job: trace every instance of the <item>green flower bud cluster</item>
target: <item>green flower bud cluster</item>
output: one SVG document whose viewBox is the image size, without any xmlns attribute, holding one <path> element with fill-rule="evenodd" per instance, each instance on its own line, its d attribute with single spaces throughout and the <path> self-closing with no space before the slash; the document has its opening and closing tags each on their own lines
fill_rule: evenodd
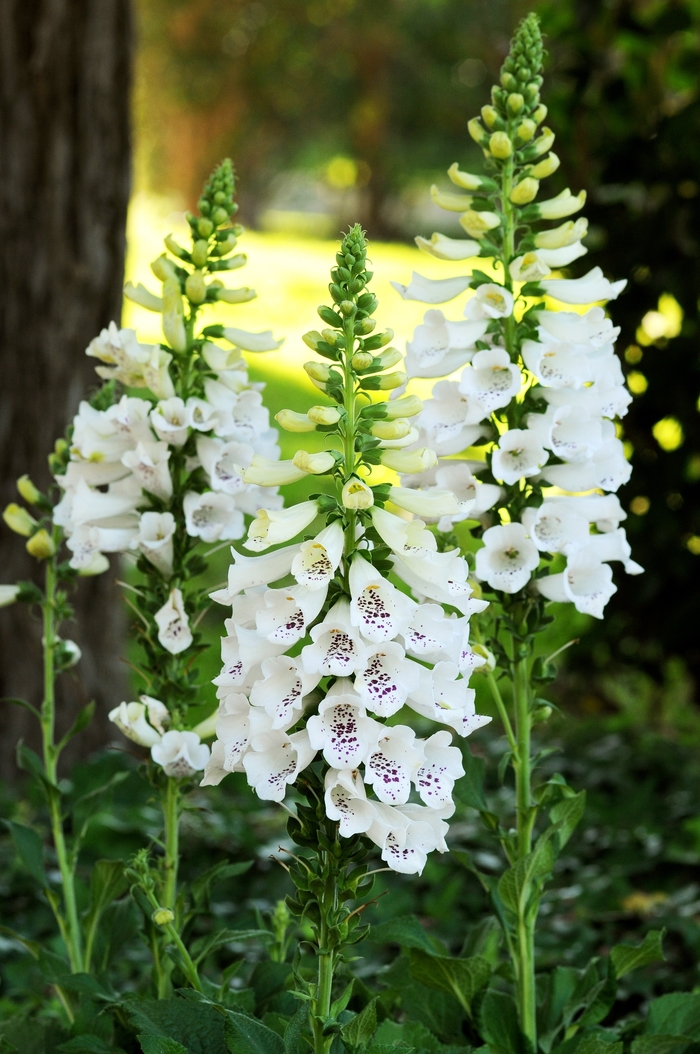
<svg viewBox="0 0 700 1054">
<path fill-rule="evenodd" d="M 198 203 L 198 208 L 202 216 L 210 219 L 215 226 L 221 226 L 239 209 L 233 198 L 235 187 L 235 173 L 231 159 L 225 159 L 213 172 L 204 187 Z"/>
</svg>

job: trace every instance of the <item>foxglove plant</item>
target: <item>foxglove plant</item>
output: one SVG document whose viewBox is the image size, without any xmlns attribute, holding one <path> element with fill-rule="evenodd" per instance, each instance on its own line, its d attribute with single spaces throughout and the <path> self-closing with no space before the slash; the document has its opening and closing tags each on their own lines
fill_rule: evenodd
<svg viewBox="0 0 700 1054">
<path fill-rule="evenodd" d="M 243 479 L 246 469 L 260 456 L 273 462 L 278 456 L 277 433 L 262 402 L 261 384 L 249 382 L 243 351 L 269 351 L 280 347 L 270 332 L 252 333 L 216 324 L 195 332 L 202 310 L 217 303 L 243 303 L 256 296 L 251 288 L 226 289 L 215 275 L 244 266 L 247 257 L 234 251 L 243 228 L 229 221 L 235 212 L 233 168 L 227 159 L 213 172 L 198 203 L 199 215 L 187 214 L 193 245 L 187 250 L 168 235 L 165 252 L 150 266 L 163 287 L 159 297 L 140 286 L 126 285 L 126 295 L 140 306 L 161 313 L 165 342 L 155 346 L 140 344 L 134 331 L 111 325 L 92 341 L 86 353 L 100 361 L 97 372 L 104 380 L 100 407 L 84 401 L 73 421 L 69 445 L 56 479 L 64 493 L 53 518 L 67 536 L 71 567 L 81 571 L 101 567 L 108 551 L 134 555 L 139 582 L 126 584 L 129 605 L 136 617 L 135 634 L 143 656 L 137 671 L 145 687 L 138 701 L 124 701 L 108 715 L 126 737 L 150 751 L 149 774 L 161 797 L 164 825 L 164 854 L 158 872 L 143 884 L 148 918 L 152 899 L 158 897 L 157 925 L 178 927 L 178 841 L 182 798 L 196 773 L 204 768 L 211 752 L 201 738 L 214 733 L 205 726 L 192 727 L 191 708 L 202 703 L 193 664 L 204 648 L 196 627 L 210 601 L 197 579 L 207 567 L 208 545 L 243 537 L 246 517 L 263 506 L 273 515 L 283 504 L 275 488 L 263 490 Z M 169 965 L 155 954 L 159 994 L 167 992 Z M 143 397 L 133 396 L 132 389 L 145 389 Z"/>
<path fill-rule="evenodd" d="M 617 298 L 627 283 L 609 281 L 597 267 L 575 280 L 554 274 L 585 254 L 586 219 L 568 220 L 585 205 L 585 191 L 574 196 L 568 188 L 549 200 L 537 201 L 540 181 L 558 170 L 553 131 L 541 126 L 547 112 L 540 100 L 543 49 L 537 17 L 530 14 L 519 26 L 489 104 L 469 124 L 470 135 L 484 150 L 486 175 L 470 174 L 453 164 L 447 174 L 463 194 L 431 188 L 433 202 L 458 216 L 467 240 L 440 235 L 415 239 L 422 250 L 439 259 L 457 261 L 477 256 L 491 260 L 493 275 L 475 269 L 467 275 L 433 281 L 415 273 L 407 286 L 394 284 L 403 297 L 435 306 L 472 289 L 461 320 L 453 321 L 431 306 L 407 347 L 408 378 L 455 377 L 438 381 L 417 420 L 417 445 L 429 443 L 440 457 L 430 471 L 405 477 L 402 482 L 427 498 L 449 486 L 460 500 L 460 512 L 441 516 L 437 524 L 447 543 L 455 524 L 464 522 L 470 535 L 484 543 L 475 553 L 475 572 L 491 602 L 489 631 L 481 639 L 492 670 L 486 673 L 507 738 L 516 791 L 515 833 L 497 828 L 509 866 L 498 882 L 482 875 L 504 929 L 513 964 L 521 1029 L 537 1050 L 534 932 L 543 884 L 583 808 L 583 799 L 564 786 L 533 785 L 532 726 L 552 711 L 536 697 L 536 687 L 554 676 L 551 666 L 535 656 L 537 635 L 550 620 L 548 601 L 573 603 L 578 611 L 600 618 L 615 588 L 610 562 L 619 561 L 628 573 L 640 573 L 620 522 L 626 516 L 615 493 L 632 472 L 614 419 L 625 415 L 630 399 L 613 345 L 618 333 L 602 306 L 584 306 Z M 514 703 L 509 713 L 498 681 L 510 679 Z M 537 836 L 537 819 L 545 806 L 551 806 L 548 826 Z M 455 457 L 474 447 L 484 452 L 477 458 Z M 560 226 L 540 230 L 540 221 L 565 220 Z M 493 830 L 494 815 L 484 814 Z"/>
<path fill-rule="evenodd" d="M 413 514 L 458 515 L 459 503 L 447 489 L 425 495 L 371 479 L 375 468 L 418 472 L 437 463 L 435 452 L 424 447 L 407 452 L 419 435 L 411 420 L 423 406 L 415 396 L 385 402 L 381 395 L 405 384 L 404 371 L 386 372 L 401 361 L 389 330 L 375 335 L 377 298 L 369 291 L 365 236 L 357 225 L 342 240 L 329 286 L 334 305 L 318 308 L 326 329 L 305 334 L 305 343 L 329 362 L 308 361 L 305 372 L 329 400 L 301 415 L 283 409 L 276 418 L 290 432 L 323 432 L 328 448 L 315 454 L 300 449 L 291 461 L 274 464 L 256 455 L 243 478 L 256 486 L 278 486 L 314 474 L 328 483 L 328 491 L 283 511 L 259 511 L 243 545 L 256 556 L 234 550 L 227 587 L 212 596 L 233 609 L 222 642 L 223 669 L 216 682 L 220 701 L 214 745 L 202 784 L 218 784 L 229 772 L 242 771 L 261 799 L 282 802 L 291 786 L 305 799 L 289 822 L 290 837 L 309 851 L 289 868 L 298 890 L 289 907 L 312 926 L 318 965 L 318 981 L 308 987 L 315 1052 L 329 1051 L 344 1003 L 332 1000 L 333 979 L 345 946 L 361 938 L 360 911 L 347 905 L 371 886 L 364 860 L 368 843 L 375 843 L 389 869 L 419 874 L 432 850 L 445 851 L 454 782 L 463 774 L 460 749 L 452 745 L 453 734 L 464 738 L 489 720 L 476 715 L 469 674 L 482 661 L 469 647 L 469 617 L 486 605 L 473 597 L 466 562 L 456 551 L 439 553 L 433 533 Z M 421 740 L 398 716 L 411 711 L 446 727 Z"/>
</svg>

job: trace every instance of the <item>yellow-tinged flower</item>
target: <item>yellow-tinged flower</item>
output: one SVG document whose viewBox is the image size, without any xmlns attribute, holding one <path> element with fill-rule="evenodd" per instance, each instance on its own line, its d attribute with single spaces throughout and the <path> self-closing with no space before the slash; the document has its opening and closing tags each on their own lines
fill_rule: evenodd
<svg viewBox="0 0 700 1054">
<path fill-rule="evenodd" d="M 528 176 L 523 179 L 514 187 L 509 196 L 512 203 L 519 205 L 525 205 L 533 201 L 537 194 L 539 189 L 539 180 L 530 176 Z"/>
<path fill-rule="evenodd" d="M 393 420 L 381 420 L 374 422 L 371 428 L 371 434 L 377 438 L 384 440 L 391 440 L 403 438 L 410 433 L 411 427 L 407 419 L 403 418 L 397 418 Z"/>
<path fill-rule="evenodd" d="M 392 420 L 401 417 L 411 417 L 420 413 L 423 408 L 423 403 L 421 399 L 415 395 L 408 395 L 399 399 L 391 400 L 384 404 L 387 419 Z"/>
<path fill-rule="evenodd" d="M 556 154 L 551 153 L 536 165 L 530 169 L 529 174 L 539 180 L 547 177 L 555 172 L 560 166 L 560 160 Z"/>
<path fill-rule="evenodd" d="M 363 481 L 355 477 L 353 477 L 346 482 L 342 490 L 342 502 L 345 508 L 352 509 L 366 509 L 372 507 L 374 503 L 374 495 L 372 489 Z"/>
<path fill-rule="evenodd" d="M 208 241 L 204 239 L 198 239 L 194 244 L 192 252 L 192 260 L 197 268 L 201 268 L 207 262 L 209 251 Z"/>
<path fill-rule="evenodd" d="M 30 537 L 26 544 L 26 549 L 28 553 L 37 559 L 46 559 L 54 555 L 56 551 L 56 546 L 51 536 L 46 529 L 42 528 Z"/>
<path fill-rule="evenodd" d="M 481 107 L 481 117 L 485 124 L 490 128 L 494 128 L 499 120 L 499 115 L 497 110 L 491 105 L 485 105 Z"/>
<path fill-rule="evenodd" d="M 559 219 L 570 215 L 583 207 L 586 200 L 586 190 L 581 190 L 577 195 L 573 195 L 568 187 L 554 198 L 539 202 L 535 207 L 538 211 L 539 217 L 546 220 Z"/>
<path fill-rule="evenodd" d="M 305 363 L 303 367 L 308 376 L 313 380 L 323 383 L 327 383 L 330 378 L 330 367 L 312 360 Z"/>
<path fill-rule="evenodd" d="M 203 302 L 206 298 L 207 290 L 202 271 L 196 270 L 186 278 L 185 291 L 187 296 L 192 303 L 199 304 Z"/>
<path fill-rule="evenodd" d="M 528 152 L 536 156 L 540 156 L 550 150 L 554 142 L 555 136 L 552 130 L 548 128 L 543 128 L 540 136 L 531 143 Z"/>
<path fill-rule="evenodd" d="M 450 179 L 455 185 L 467 190 L 477 190 L 482 186 L 484 181 L 481 176 L 465 172 L 459 169 L 457 161 L 450 166 L 447 173 Z"/>
<path fill-rule="evenodd" d="M 244 483 L 262 486 L 280 486 L 296 482 L 303 478 L 307 473 L 290 460 L 282 461 L 274 461 L 259 455 L 254 455 L 251 464 L 243 473 Z"/>
<path fill-rule="evenodd" d="M 29 537 L 37 525 L 37 521 L 21 506 L 15 503 L 10 503 L 5 509 L 3 513 L 3 518 L 6 524 L 11 530 L 20 535 L 25 537 Z"/>
<path fill-rule="evenodd" d="M 175 266 L 164 253 L 151 263 L 151 269 L 154 275 L 164 283 L 169 279 L 176 279 L 176 273 Z"/>
<path fill-rule="evenodd" d="M 164 242 L 169 251 L 175 256 L 183 260 L 187 255 L 186 250 L 169 234 L 164 238 Z"/>
<path fill-rule="evenodd" d="M 181 291 L 179 280 L 175 277 L 168 277 L 163 284 L 163 305 L 162 328 L 167 341 L 175 351 L 182 353 L 187 350 L 187 338 L 184 323 L 184 315 Z"/>
<path fill-rule="evenodd" d="M 532 118 L 538 126 L 546 118 L 548 110 L 545 104 L 540 103 L 533 113 Z"/>
<path fill-rule="evenodd" d="M 17 480 L 16 486 L 19 493 L 29 504 L 36 505 L 41 499 L 41 493 L 33 483 L 29 476 L 25 474 Z"/>
<path fill-rule="evenodd" d="M 524 105 L 524 97 L 519 93 L 512 93 L 507 96 L 506 104 L 508 111 L 515 116 L 521 111 Z"/>
<path fill-rule="evenodd" d="M 537 127 L 534 121 L 528 118 L 526 118 L 521 121 L 516 130 L 516 134 L 521 143 L 525 143 L 530 141 L 534 137 Z"/>
<path fill-rule="evenodd" d="M 237 289 L 228 289 L 224 288 L 215 282 L 211 282 L 210 288 L 215 288 L 217 299 L 230 304 L 235 304 L 247 302 L 257 297 L 257 295 L 254 289 L 248 287 L 244 287 Z"/>
<path fill-rule="evenodd" d="M 351 362 L 354 369 L 359 370 L 364 370 L 371 366 L 374 362 L 374 357 L 370 352 L 358 351 L 353 356 Z"/>
<path fill-rule="evenodd" d="M 433 202 L 446 211 L 463 212 L 471 206 L 473 200 L 473 196 L 454 194 L 447 192 L 441 192 L 436 185 L 432 185 L 430 189 L 430 194 Z"/>
<path fill-rule="evenodd" d="M 537 248 L 555 249 L 564 247 L 582 239 L 587 234 L 588 222 L 586 218 L 582 217 L 574 221 L 568 221 L 556 228 L 538 233 L 534 240 Z"/>
<path fill-rule="evenodd" d="M 471 137 L 476 143 L 482 146 L 487 146 L 489 139 L 489 135 L 484 128 L 479 118 L 475 117 L 468 122 L 468 130 Z"/>
<path fill-rule="evenodd" d="M 384 466 L 401 473 L 419 473 L 434 467 L 438 461 L 436 453 L 431 448 L 422 448 L 415 450 L 408 451 L 397 449 L 382 450 L 381 461 Z"/>
<path fill-rule="evenodd" d="M 173 922 L 175 917 L 173 912 L 169 909 L 163 908 L 158 908 L 152 915 L 152 919 L 155 924 L 159 926 L 166 926 Z"/>
<path fill-rule="evenodd" d="M 282 428 L 288 431 L 298 433 L 311 432 L 317 430 L 314 422 L 310 420 L 307 414 L 299 413 L 289 409 L 283 409 L 276 414 L 275 418 Z"/>
<path fill-rule="evenodd" d="M 477 240 L 482 238 L 491 230 L 499 226 L 501 222 L 500 218 L 496 213 L 489 211 L 481 211 L 469 210 L 460 217 L 459 223 L 469 235 Z"/>
<path fill-rule="evenodd" d="M 293 464 L 299 469 L 306 474 L 324 474 L 332 470 L 335 465 L 335 459 L 331 453 L 327 451 L 323 451 L 315 453 L 310 453 L 305 450 L 298 450 L 293 459 Z"/>
<path fill-rule="evenodd" d="M 333 406 L 327 406 L 317 405 L 311 407 L 307 413 L 310 420 L 319 425 L 328 426 L 337 424 L 340 419 L 341 415 L 338 409 Z"/>
<path fill-rule="evenodd" d="M 500 131 L 496 131 L 489 137 L 488 148 L 491 155 L 499 159 L 505 160 L 511 156 L 513 151 L 513 145 L 507 133 Z"/>
</svg>

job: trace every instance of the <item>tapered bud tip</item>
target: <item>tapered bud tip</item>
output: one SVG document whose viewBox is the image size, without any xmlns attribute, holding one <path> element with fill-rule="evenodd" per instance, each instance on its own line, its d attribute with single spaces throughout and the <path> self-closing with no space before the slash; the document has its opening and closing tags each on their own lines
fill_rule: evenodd
<svg viewBox="0 0 700 1054">
<path fill-rule="evenodd" d="M 374 361 L 374 357 L 370 352 L 360 351 L 354 354 L 351 361 L 352 366 L 356 370 L 362 370 L 366 369 L 372 365 Z"/>
<path fill-rule="evenodd" d="M 26 549 L 29 554 L 37 559 L 46 559 L 54 555 L 56 548 L 55 544 L 51 536 L 46 529 L 42 528 L 29 538 L 26 544 Z"/>
<path fill-rule="evenodd" d="M 4 521 L 9 528 L 16 533 L 25 537 L 29 537 L 36 526 L 38 522 L 22 507 L 15 503 L 11 503 L 4 509 L 3 516 Z"/>
<path fill-rule="evenodd" d="M 22 498 L 30 504 L 35 505 L 41 500 L 41 493 L 33 483 L 28 475 L 24 475 L 17 480 L 16 486 L 18 491 Z"/>
<path fill-rule="evenodd" d="M 307 415 L 310 420 L 316 424 L 327 426 L 337 424 L 340 419 L 340 413 L 337 407 L 317 405 L 312 407 L 307 411 Z"/>
<path fill-rule="evenodd" d="M 152 913 L 152 919 L 155 924 L 159 926 L 165 926 L 173 922 L 175 917 L 173 912 L 170 909 L 160 908 Z"/>
<path fill-rule="evenodd" d="M 218 226 L 226 222 L 230 216 L 237 208 L 233 200 L 233 196 L 235 188 L 235 173 L 233 165 L 230 159 L 226 158 L 215 167 L 204 187 L 198 205 L 199 209 L 203 216 L 210 216 L 214 224 Z"/>
<path fill-rule="evenodd" d="M 497 131 L 489 138 L 488 148 L 491 154 L 498 159 L 504 160 L 510 157 L 513 151 L 512 143 L 509 137 L 505 132 Z"/>
</svg>

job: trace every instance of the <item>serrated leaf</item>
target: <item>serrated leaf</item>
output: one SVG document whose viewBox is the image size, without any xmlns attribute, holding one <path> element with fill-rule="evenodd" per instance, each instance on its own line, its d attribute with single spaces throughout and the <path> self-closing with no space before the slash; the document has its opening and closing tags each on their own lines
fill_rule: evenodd
<svg viewBox="0 0 700 1054">
<path fill-rule="evenodd" d="M 671 1054 L 681 1048 L 687 1046 L 688 1042 L 685 1037 L 656 1035 L 644 1035 L 636 1038 L 633 1042 L 631 1048 L 631 1054 Z"/>
<path fill-rule="evenodd" d="M 226 1040 L 229 1054 L 285 1054 L 285 1045 L 283 1039 L 276 1033 L 261 1022 L 257 1020 L 229 1010 L 226 1017 Z"/>
<path fill-rule="evenodd" d="M 622 1054 L 623 1050 L 623 1045 L 622 1041 L 614 1040 L 599 1033 L 595 1034 L 583 1035 L 580 1040 L 576 1048 L 576 1054 Z"/>
<path fill-rule="evenodd" d="M 12 821 L 5 821 L 7 826 L 10 831 L 17 853 L 26 869 L 43 888 L 49 885 L 44 866 L 43 851 L 43 842 L 41 836 L 33 829 Z"/>
<path fill-rule="evenodd" d="M 566 845 L 574 830 L 582 818 L 585 810 L 586 798 L 586 792 L 582 791 L 571 797 L 564 798 L 551 808 L 549 816 L 550 821 L 556 829 L 558 844 L 560 850 Z"/>
<path fill-rule="evenodd" d="M 143 1035 L 139 1035 L 138 1038 L 143 1054 L 188 1054 L 187 1048 L 175 1040 L 165 1037 Z"/>
<path fill-rule="evenodd" d="M 284 1048 L 285 1054 L 299 1054 L 299 1044 L 303 1031 L 307 1024 L 308 1018 L 308 1004 L 302 1004 L 289 1021 L 284 1032 Z"/>
<path fill-rule="evenodd" d="M 84 1033 L 59 1045 L 56 1049 L 64 1054 L 120 1054 L 120 1049 L 108 1043 L 101 1037 L 95 1034 L 89 1033 Z"/>
<path fill-rule="evenodd" d="M 124 1009 L 135 1031 L 142 1035 L 173 1039 L 185 1046 L 188 1054 L 227 1054 L 228 1050 L 225 1037 L 225 1026 L 223 1012 L 204 1000 L 193 1000 L 178 996 L 164 1000 L 136 999 L 124 1002 Z"/>
<path fill-rule="evenodd" d="M 456 998 L 467 1013 L 471 1016 L 471 1004 L 475 994 L 488 983 L 492 971 L 489 962 L 479 956 L 463 959 L 428 954 L 414 948 L 409 954 L 409 967 L 412 978 L 429 988 L 447 992 Z"/>
<path fill-rule="evenodd" d="M 416 915 L 407 915 L 391 919 L 376 926 L 372 926 L 369 939 L 374 943 L 396 944 L 403 948 L 423 950 L 429 954 L 439 954 L 447 951 L 443 943 L 428 935 Z"/>
<path fill-rule="evenodd" d="M 362 1011 L 341 1028 L 341 1037 L 345 1045 L 352 1051 L 359 1051 L 370 1043 L 377 1027 L 377 1020 L 376 1007 L 377 999 L 375 998 L 364 1007 Z"/>
<path fill-rule="evenodd" d="M 479 1015 L 482 1036 L 487 1042 L 491 1054 L 530 1054 L 527 1043 L 520 1030 L 517 1012 L 513 999 L 505 993 L 492 990 L 487 991 L 482 1002 Z"/>
<path fill-rule="evenodd" d="M 610 956 L 618 979 L 635 969 L 640 968 L 653 962 L 664 961 L 665 957 L 663 951 L 662 943 L 665 930 L 648 932 L 642 943 L 636 947 L 631 945 L 621 944 L 615 946 L 611 949 Z"/>
<path fill-rule="evenodd" d="M 651 1002 L 646 1022 L 645 1033 L 653 1035 L 666 1035 L 682 1037 L 696 1041 L 700 1040 L 700 994 L 690 993 L 668 993 Z"/>
<path fill-rule="evenodd" d="M 488 809 L 484 788 L 486 765 L 484 759 L 473 754 L 467 747 L 462 758 L 465 772 L 455 786 L 455 792 L 461 802 L 481 812 Z"/>
</svg>

